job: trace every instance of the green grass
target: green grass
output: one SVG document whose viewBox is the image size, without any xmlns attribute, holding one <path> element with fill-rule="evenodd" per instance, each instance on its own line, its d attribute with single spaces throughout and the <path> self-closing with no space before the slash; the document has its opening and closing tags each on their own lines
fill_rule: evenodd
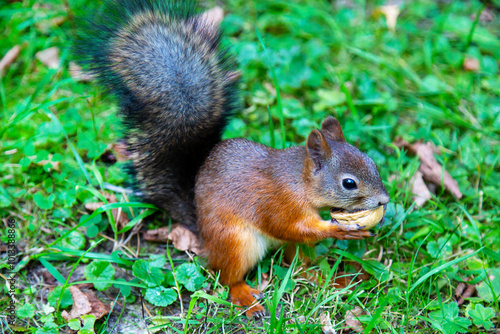
<svg viewBox="0 0 500 334">
<path fill-rule="evenodd" d="M 217 274 L 206 271 L 202 257 L 191 259 L 169 245 L 138 242 L 135 225 L 141 223 L 144 230 L 166 225 L 169 219 L 131 197 L 129 203 L 107 204 L 93 214 L 84 209 L 84 203 L 106 201 L 100 190 L 104 183 L 126 187 L 129 178 L 121 169 L 123 163 L 105 163 L 101 157 L 121 137 L 116 102 L 93 83 L 73 82 L 69 73 L 71 36 L 77 28 L 73 16 L 86 7 L 83 1 L 27 0 L 0 5 L 1 56 L 16 44 L 22 46 L 18 59 L 2 74 L 0 84 L 0 214 L 4 222 L 0 241 L 8 242 L 7 218 L 14 218 L 17 244 L 15 291 L 18 329 L 39 333 L 66 332 L 69 326 L 60 313 L 71 309 L 71 296 L 66 288 L 78 281 L 96 281 L 97 297 L 114 306 L 112 314 L 94 322 L 89 318 L 85 328 L 103 334 L 135 321 L 139 327 L 154 326 L 160 330 L 173 327 L 172 332 L 235 333 L 322 333 L 318 317 L 328 311 L 335 329 L 346 328 L 346 314 L 357 306 L 365 311 L 359 318 L 366 332 L 389 333 L 453 333 L 458 332 L 487 333 L 500 326 L 499 306 L 500 294 L 500 95 L 499 63 L 500 59 L 500 4 L 493 0 L 490 10 L 496 15 L 492 23 L 475 19 L 484 6 L 478 1 L 408 1 L 403 5 L 394 33 L 387 29 L 383 15 L 374 15 L 378 3 L 354 0 L 341 7 L 324 1 L 227 1 L 224 28 L 241 67 L 243 108 L 226 129 L 224 138 L 243 137 L 278 148 L 304 143 L 306 136 L 329 114 L 339 118 L 347 140 L 375 159 L 391 197 L 386 223 L 378 232 L 377 237 L 361 241 L 325 240 L 307 251 L 316 254 L 315 266 L 327 276 L 354 275 L 362 268 L 371 277 L 348 289 L 336 289 L 330 284 L 313 285 L 299 275 L 299 266 L 281 266 L 281 252 L 271 252 L 246 279 L 253 287 L 261 283 L 263 273 L 272 274 L 263 302 L 271 315 L 260 321 L 248 321 L 227 301 L 228 289 L 220 285 Z M 409 181 L 420 165 L 417 158 L 397 149 L 393 143 L 397 136 L 411 142 L 419 140 L 432 142 L 441 152 L 436 157 L 457 182 L 464 196 L 459 201 L 440 187 L 422 208 L 414 206 Z M 60 48 L 61 67 L 50 70 L 34 57 L 38 51 L 55 46 Z M 453 293 L 464 278 L 475 284 L 479 292 L 458 307 Z M 120 207 L 133 219 L 125 231 L 117 229 L 110 209 Z M 2 247 L 1 281 L 4 292 L 9 291 L 5 279 L 10 276 L 6 253 Z M 479 72 L 466 71 L 461 64 L 470 57 L 479 60 Z M 154 306 L 146 298 L 157 289 L 165 306 Z M 7 309 L 9 297 L 0 297 L 0 309 Z M 130 320 L 131 313 L 145 321 Z M 49 286 L 64 286 L 49 293 Z M 125 196 L 117 193 L 119 201 L 125 202 Z"/>
</svg>

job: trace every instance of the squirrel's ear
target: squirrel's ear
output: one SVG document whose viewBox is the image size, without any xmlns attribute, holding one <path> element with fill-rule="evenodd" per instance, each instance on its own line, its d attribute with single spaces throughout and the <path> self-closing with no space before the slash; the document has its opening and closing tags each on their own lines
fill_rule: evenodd
<svg viewBox="0 0 500 334">
<path fill-rule="evenodd" d="M 306 148 L 309 158 L 312 162 L 314 166 L 316 172 L 322 168 L 322 164 L 331 156 L 331 149 L 326 140 L 322 132 L 318 130 L 313 130 L 309 135 L 307 139 Z"/>
<path fill-rule="evenodd" d="M 321 126 L 321 131 L 326 138 L 333 141 L 341 142 L 345 142 L 345 140 L 342 129 L 338 120 L 333 117 L 330 116 L 324 120 Z"/>
</svg>

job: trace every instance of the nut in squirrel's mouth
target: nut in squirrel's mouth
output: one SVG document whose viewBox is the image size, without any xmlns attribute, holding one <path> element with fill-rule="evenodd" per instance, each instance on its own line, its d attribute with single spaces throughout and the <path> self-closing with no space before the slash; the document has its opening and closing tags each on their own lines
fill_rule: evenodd
<svg viewBox="0 0 500 334">
<path fill-rule="evenodd" d="M 363 226 L 368 229 L 378 224 L 382 226 L 385 221 L 385 213 L 387 205 L 383 205 L 378 207 L 374 209 L 358 209 L 348 210 L 340 208 L 333 207 L 329 210 L 332 218 L 332 222 L 339 223 L 345 225 L 354 224 L 358 224 L 358 226 Z"/>
<path fill-rule="evenodd" d="M 330 210 L 331 213 L 347 213 L 349 214 L 357 212 L 366 211 L 371 209 L 362 208 L 347 210 L 343 208 L 332 207 Z M 383 205 L 384 213 L 388 205 Z"/>
<path fill-rule="evenodd" d="M 362 208 L 350 210 L 348 210 L 341 208 L 332 207 L 330 210 L 331 213 L 353 213 L 368 210 L 366 209 L 362 209 Z"/>
</svg>

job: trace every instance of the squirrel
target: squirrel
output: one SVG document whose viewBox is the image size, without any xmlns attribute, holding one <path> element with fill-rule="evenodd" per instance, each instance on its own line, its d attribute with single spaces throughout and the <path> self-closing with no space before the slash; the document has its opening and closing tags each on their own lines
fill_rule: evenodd
<svg viewBox="0 0 500 334">
<path fill-rule="evenodd" d="M 245 276 L 265 255 L 269 249 L 287 243 L 312 243 L 326 238 L 345 239 L 361 239 L 375 235 L 357 226 L 347 226 L 321 219 L 318 209 L 328 207 L 350 212 L 376 208 L 389 202 L 390 198 L 372 159 L 346 142 L 339 122 L 333 117 L 326 118 L 319 129 L 311 130 L 305 145 L 278 150 L 241 138 L 221 141 L 221 135 L 230 118 L 238 108 L 238 88 L 239 74 L 234 57 L 227 48 L 221 46 L 220 18 L 210 12 L 200 13 L 193 1 L 131 0 L 106 0 L 101 8 L 82 27 L 74 48 L 79 61 L 101 84 L 117 97 L 124 124 L 132 173 L 143 199 L 167 211 L 173 219 L 182 223 L 200 236 L 203 243 L 203 252 L 211 269 L 220 272 L 220 282 L 229 286 L 232 304 L 247 308 L 246 315 L 258 317 L 265 315 L 265 308 L 255 300 L 262 294 L 245 283 Z"/>
</svg>

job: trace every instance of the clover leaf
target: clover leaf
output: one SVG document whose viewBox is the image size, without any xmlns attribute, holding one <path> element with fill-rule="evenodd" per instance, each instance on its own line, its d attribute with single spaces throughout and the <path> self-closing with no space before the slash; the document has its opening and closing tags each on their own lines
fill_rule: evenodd
<svg viewBox="0 0 500 334">
<path fill-rule="evenodd" d="M 98 260 L 95 260 L 85 267 L 84 271 L 84 275 L 87 280 L 100 280 L 104 281 L 113 279 L 115 274 L 115 270 L 111 264 L 107 262 Z M 93 283 L 95 288 L 100 291 L 106 290 L 107 288 L 111 287 L 112 283 L 101 282 L 97 283 Z"/>
<path fill-rule="evenodd" d="M 17 316 L 21 319 L 26 318 L 33 318 L 35 313 L 35 306 L 31 304 L 27 303 L 18 308 L 16 311 Z"/>
<path fill-rule="evenodd" d="M 453 302 L 448 304 L 443 304 L 443 308 L 439 310 L 429 313 L 429 317 L 433 326 L 440 331 L 445 334 L 455 334 L 456 332 L 463 333 L 468 333 L 468 328 L 471 324 L 471 321 L 469 319 L 462 317 L 458 317 L 459 309 L 457 303 Z"/>
<path fill-rule="evenodd" d="M 483 305 L 479 304 L 475 306 L 475 310 L 471 310 L 469 311 L 469 315 L 472 319 L 475 325 L 479 326 L 483 326 L 487 330 L 494 326 L 490 319 L 495 316 L 495 311 L 490 307 L 485 308 Z"/>
<path fill-rule="evenodd" d="M 53 208 L 55 196 L 56 195 L 52 194 L 47 197 L 45 197 L 39 193 L 35 193 L 33 197 L 33 199 L 35 203 L 40 209 L 45 210 L 49 210 Z"/>
<path fill-rule="evenodd" d="M 85 246 L 86 242 L 85 236 L 80 232 L 75 230 L 71 232 L 68 236 L 63 239 L 62 240 L 62 245 L 67 248 L 78 250 L 82 250 Z"/>
<path fill-rule="evenodd" d="M 177 298 L 177 294 L 174 290 L 170 288 L 166 288 L 162 286 L 159 286 L 154 288 L 148 288 L 146 291 L 145 298 L 151 303 L 156 306 L 164 307 L 169 305 L 173 303 Z"/>
<path fill-rule="evenodd" d="M 150 258 L 149 263 L 151 267 L 161 268 L 165 265 L 167 261 L 165 255 L 161 254 L 153 254 L 148 257 Z"/>
<path fill-rule="evenodd" d="M 52 307 L 56 307 L 58 303 L 59 298 L 61 298 L 61 300 L 59 304 L 61 308 L 65 308 L 72 305 L 73 301 L 72 296 L 69 290 L 70 289 L 65 289 L 61 297 L 61 294 L 62 286 L 57 286 L 48 294 L 47 299 L 47 300 Z"/>
<path fill-rule="evenodd" d="M 129 285 L 124 285 L 116 283 L 113 286 L 118 289 L 120 289 L 121 294 L 125 297 L 127 297 L 130 295 L 131 291 L 131 286 Z M 119 278 L 116 280 L 125 282 L 127 281 L 123 278 Z"/>
<path fill-rule="evenodd" d="M 162 282 L 164 278 L 162 271 L 159 268 L 153 267 L 146 261 L 142 260 L 137 260 L 132 267 L 134 276 L 140 279 L 150 287 L 154 287 L 159 286 Z"/>
<path fill-rule="evenodd" d="M 477 287 L 478 294 L 481 299 L 488 302 L 493 302 L 494 298 L 493 297 L 493 291 L 497 297 L 500 295 L 500 269 L 488 269 L 489 280 L 483 280 Z M 490 285 L 491 282 L 491 287 Z"/>
<path fill-rule="evenodd" d="M 195 264 L 191 263 L 184 263 L 175 269 L 175 276 L 178 282 L 184 285 L 185 288 L 190 291 L 193 292 L 200 288 L 205 279 L 200 273 L 198 268 Z"/>
</svg>

